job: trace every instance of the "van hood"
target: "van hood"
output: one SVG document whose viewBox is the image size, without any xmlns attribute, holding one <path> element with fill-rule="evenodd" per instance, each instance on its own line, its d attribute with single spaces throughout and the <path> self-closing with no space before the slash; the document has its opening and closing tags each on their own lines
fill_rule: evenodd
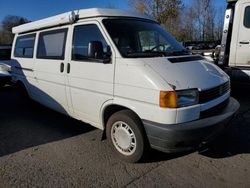
<svg viewBox="0 0 250 188">
<path fill-rule="evenodd" d="M 183 61 L 173 62 L 174 59 L 169 57 L 170 58 L 164 57 L 158 58 L 143 59 L 144 63 L 160 75 L 168 84 L 173 86 L 177 90 L 181 90 L 189 88 L 198 88 L 200 91 L 212 88 L 222 84 L 229 80 L 229 76 L 225 72 L 215 65 L 211 63 L 208 63 L 205 59 L 199 58 L 193 58 L 197 60 Z M 182 59 L 179 56 L 178 59 Z M 197 57 L 196 55 L 192 57 Z M 189 58 L 190 60 L 190 55 Z"/>
</svg>

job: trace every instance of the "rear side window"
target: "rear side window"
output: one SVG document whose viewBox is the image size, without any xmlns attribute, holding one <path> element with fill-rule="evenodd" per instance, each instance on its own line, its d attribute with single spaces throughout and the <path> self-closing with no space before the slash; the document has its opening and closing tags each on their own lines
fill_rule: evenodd
<svg viewBox="0 0 250 188">
<path fill-rule="evenodd" d="M 64 59 L 65 47 L 66 42 L 67 32 L 68 29 L 59 29 L 61 30 L 57 30 L 45 32 L 40 33 L 39 38 L 37 54 L 37 58 L 46 59 L 58 59 L 62 60 Z"/>
<path fill-rule="evenodd" d="M 104 52 L 107 52 L 107 46 L 108 46 L 102 34 L 97 25 L 93 24 L 88 24 L 90 25 L 84 25 L 76 26 L 74 30 L 73 38 L 72 55 L 72 60 L 87 60 L 88 58 L 88 48 L 89 42 L 94 41 L 98 41 L 102 42 Z"/>
<path fill-rule="evenodd" d="M 14 55 L 16 57 L 20 57 L 31 58 L 33 57 L 34 45 L 36 35 L 34 34 L 30 34 L 32 35 L 29 35 L 17 37 L 15 46 Z"/>
<path fill-rule="evenodd" d="M 246 6 L 244 17 L 244 26 L 248 28 L 250 28 L 250 6 L 248 6 L 247 8 Z"/>
</svg>

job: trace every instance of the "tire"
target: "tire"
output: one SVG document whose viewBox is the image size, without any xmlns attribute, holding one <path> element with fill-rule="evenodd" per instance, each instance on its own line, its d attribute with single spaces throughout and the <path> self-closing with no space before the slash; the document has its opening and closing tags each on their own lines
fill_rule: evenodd
<svg viewBox="0 0 250 188">
<path fill-rule="evenodd" d="M 145 133 L 140 120 L 132 111 L 128 110 L 123 110 L 113 114 L 109 119 L 107 123 L 106 132 L 106 133 L 109 143 L 112 147 L 114 151 L 119 157 L 121 159 L 127 162 L 134 163 L 139 161 L 142 157 L 145 151 L 146 145 L 147 145 Z"/>
</svg>

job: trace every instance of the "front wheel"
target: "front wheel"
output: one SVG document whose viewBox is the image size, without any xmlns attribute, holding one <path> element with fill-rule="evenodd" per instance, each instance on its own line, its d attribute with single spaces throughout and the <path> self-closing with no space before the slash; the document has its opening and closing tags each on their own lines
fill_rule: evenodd
<svg viewBox="0 0 250 188">
<path fill-rule="evenodd" d="M 106 133 L 109 143 L 114 147 L 112 147 L 121 159 L 126 161 L 129 162 L 138 162 L 142 157 L 145 150 L 146 142 L 145 134 L 140 120 L 134 113 L 128 110 L 122 110 L 112 115 L 107 122 Z"/>
</svg>

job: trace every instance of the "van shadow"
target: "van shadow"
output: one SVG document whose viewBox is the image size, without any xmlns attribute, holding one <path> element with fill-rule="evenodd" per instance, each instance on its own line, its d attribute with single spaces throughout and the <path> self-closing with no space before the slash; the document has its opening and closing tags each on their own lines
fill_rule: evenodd
<svg viewBox="0 0 250 188">
<path fill-rule="evenodd" d="M 194 151 L 185 152 L 175 153 L 165 153 L 160 151 L 154 150 L 156 149 L 151 149 L 143 159 L 141 162 L 142 163 L 153 163 L 157 162 L 166 161 L 179 158 L 183 157 L 190 154 L 194 152 Z"/>
<path fill-rule="evenodd" d="M 6 86 L 0 89 L 0 97 L 1 101 L 0 112 L 0 157 L 6 155 L 28 148 L 64 139 L 86 133 L 95 129 L 92 126 L 73 119 L 68 116 L 58 113 L 43 106 L 35 102 L 28 98 L 24 98 L 24 96 L 20 93 L 16 87 L 12 86 Z"/>
<path fill-rule="evenodd" d="M 246 84 L 241 85 L 233 83 L 232 88 L 232 96 L 240 102 L 241 106 L 239 111 L 235 118 L 230 122 L 231 126 L 220 136 L 215 140 L 207 146 L 200 150 L 200 154 L 212 158 L 225 158 L 233 156 L 239 154 L 246 154 L 250 153 L 250 98 L 249 100 L 250 92 L 250 86 Z"/>
</svg>

